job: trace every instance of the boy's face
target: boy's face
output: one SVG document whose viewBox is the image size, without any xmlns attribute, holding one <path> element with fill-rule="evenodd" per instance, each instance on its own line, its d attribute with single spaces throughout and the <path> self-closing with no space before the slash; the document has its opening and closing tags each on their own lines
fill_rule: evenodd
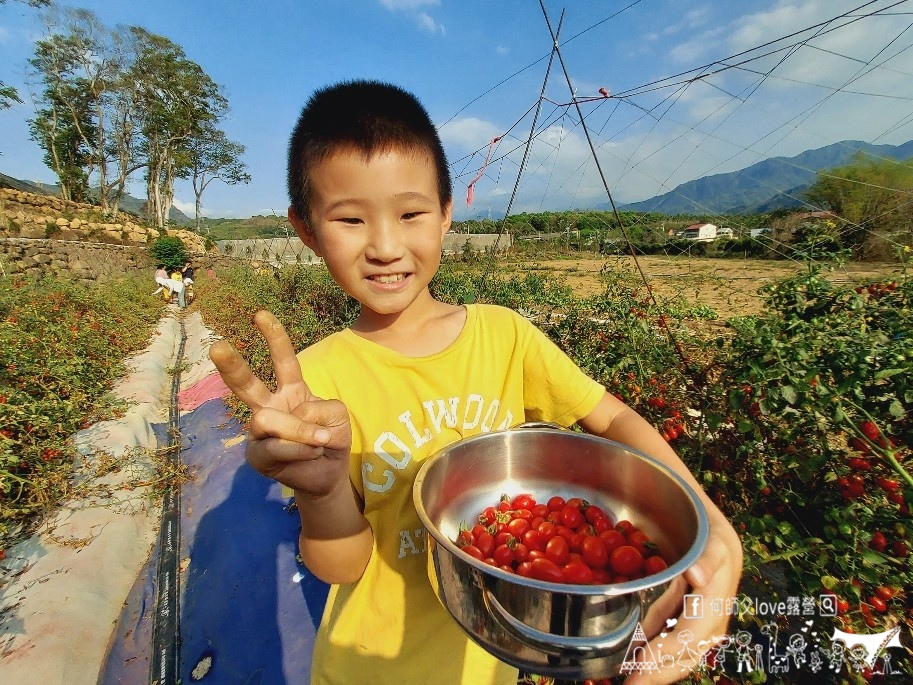
<svg viewBox="0 0 913 685">
<path fill-rule="evenodd" d="M 427 287 L 440 265 L 442 240 L 451 225 L 451 206 L 441 207 L 435 170 L 431 156 L 423 151 L 395 150 L 376 154 L 367 159 L 359 152 L 343 150 L 331 155 L 311 168 L 310 225 L 297 216 L 290 207 L 289 218 L 303 242 L 323 258 L 336 282 L 367 309 L 382 315 L 403 313 L 429 298 Z"/>
</svg>

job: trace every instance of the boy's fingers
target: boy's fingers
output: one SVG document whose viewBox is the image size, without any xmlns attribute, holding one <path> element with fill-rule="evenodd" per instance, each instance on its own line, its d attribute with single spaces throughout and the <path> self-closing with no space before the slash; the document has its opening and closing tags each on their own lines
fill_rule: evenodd
<svg viewBox="0 0 913 685">
<path fill-rule="evenodd" d="M 288 385 L 300 384 L 304 389 L 306 398 L 311 394 L 304 383 L 300 366 L 291 342 L 282 324 L 272 313 L 265 310 L 260 310 L 255 314 L 254 319 L 255 324 L 263 336 L 268 346 L 275 371 L 278 388 Z"/>
<path fill-rule="evenodd" d="M 210 358 L 217 368 L 223 380 L 235 395 L 250 408 L 255 411 L 269 402 L 271 394 L 266 385 L 255 376 L 244 359 L 230 343 L 220 339 L 212 344 L 209 351 Z"/>
<path fill-rule="evenodd" d="M 326 428 L 318 424 L 303 420 L 291 413 L 265 407 L 252 414 L 249 429 L 249 439 L 253 441 L 274 438 L 301 446 L 309 446 L 313 448 L 323 448 L 326 442 Z"/>
</svg>

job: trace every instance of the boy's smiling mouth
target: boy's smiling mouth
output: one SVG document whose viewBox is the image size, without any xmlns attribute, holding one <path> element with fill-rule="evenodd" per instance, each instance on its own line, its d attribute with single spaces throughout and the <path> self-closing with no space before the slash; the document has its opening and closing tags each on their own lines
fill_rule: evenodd
<svg viewBox="0 0 913 685">
<path fill-rule="evenodd" d="M 380 283 L 387 284 L 396 283 L 403 280 L 407 277 L 407 274 L 399 273 L 395 274 L 380 274 L 368 277 L 369 279 Z"/>
</svg>

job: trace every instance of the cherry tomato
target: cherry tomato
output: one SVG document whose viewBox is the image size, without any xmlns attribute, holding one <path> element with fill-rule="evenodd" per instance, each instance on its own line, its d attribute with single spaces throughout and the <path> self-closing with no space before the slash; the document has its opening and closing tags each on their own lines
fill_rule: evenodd
<svg viewBox="0 0 913 685">
<path fill-rule="evenodd" d="M 544 549 L 529 549 L 528 559 L 530 562 L 540 558 L 545 558 L 545 554 Z"/>
<path fill-rule="evenodd" d="M 609 584 L 611 581 L 611 574 L 608 569 L 602 568 L 592 568 L 593 580 L 593 584 Z"/>
<path fill-rule="evenodd" d="M 480 524 L 486 527 L 494 525 L 497 519 L 497 509 L 494 507 L 487 507 L 483 511 L 478 520 Z"/>
<path fill-rule="evenodd" d="M 534 518 L 534 516 L 531 510 L 526 508 L 520 508 L 522 509 L 517 509 L 512 512 L 512 517 L 515 519 L 522 519 L 530 521 Z"/>
<path fill-rule="evenodd" d="M 513 518 L 507 525 L 507 531 L 516 538 L 520 539 L 531 527 L 530 521 L 524 518 Z"/>
<path fill-rule="evenodd" d="M 582 498 L 578 497 L 572 497 L 566 501 L 566 506 L 572 506 L 576 508 L 581 509 L 588 504 Z"/>
<path fill-rule="evenodd" d="M 524 533 L 521 539 L 522 543 L 530 550 L 542 550 L 544 547 L 544 543 L 540 533 L 538 530 L 531 529 Z"/>
<path fill-rule="evenodd" d="M 645 575 L 653 575 L 659 573 L 669 567 L 668 565 L 662 556 L 658 555 L 654 555 L 645 559 L 643 568 Z"/>
<path fill-rule="evenodd" d="M 504 531 L 496 534 L 495 537 L 495 547 L 503 544 L 507 544 L 516 537 L 508 531 Z"/>
<path fill-rule="evenodd" d="M 629 534 L 627 539 L 629 544 L 637 549 L 643 558 L 645 558 L 656 552 L 656 545 L 650 541 L 647 535 L 642 531 L 634 528 Z"/>
<path fill-rule="evenodd" d="M 512 547 L 513 552 L 514 556 L 514 563 L 519 564 L 524 562 L 528 560 L 529 556 L 529 549 L 522 543 L 515 543 Z"/>
<path fill-rule="evenodd" d="M 547 506 L 549 511 L 559 511 L 565 506 L 566 502 L 563 497 L 557 496 L 552 496 L 547 502 Z"/>
<path fill-rule="evenodd" d="M 562 576 L 565 583 L 582 585 L 592 583 L 592 570 L 582 561 L 571 561 L 562 568 Z"/>
<path fill-rule="evenodd" d="M 486 531 L 475 538 L 475 545 L 480 551 L 483 557 L 490 557 L 495 545 L 495 540 L 493 535 Z"/>
<path fill-rule="evenodd" d="M 607 553 L 611 553 L 615 549 L 619 547 L 625 543 L 624 535 L 620 532 L 614 529 L 611 529 L 600 533 L 599 537 L 606 547 Z"/>
<path fill-rule="evenodd" d="M 640 552 L 634 547 L 630 545 L 623 545 L 613 550 L 610 555 L 609 562 L 610 566 L 615 573 L 621 575 L 630 576 L 640 570 L 643 564 L 643 558 Z"/>
<path fill-rule="evenodd" d="M 571 552 L 581 552 L 584 538 L 593 536 L 578 531 L 574 533 L 571 537 L 569 541 L 569 548 Z"/>
<path fill-rule="evenodd" d="M 483 556 L 480 550 L 474 545 L 466 545 L 461 548 L 462 551 L 479 560 L 482 560 Z"/>
<path fill-rule="evenodd" d="M 563 524 L 572 529 L 575 529 L 582 525 L 585 520 L 584 515 L 578 507 L 569 504 L 561 509 L 561 520 Z"/>
<path fill-rule="evenodd" d="M 601 538 L 596 536 L 586 536 L 582 543 L 581 553 L 586 564 L 591 568 L 603 568 L 607 566 L 609 556 L 605 545 Z"/>
<path fill-rule="evenodd" d="M 599 518 L 608 518 L 604 510 L 597 505 L 590 504 L 584 511 L 584 515 L 587 521 L 592 524 Z"/>
<path fill-rule="evenodd" d="M 539 526 L 537 530 L 543 542 L 543 544 L 556 535 L 557 533 L 555 525 L 546 520 Z"/>
<path fill-rule="evenodd" d="M 514 510 L 525 509 L 531 510 L 536 504 L 534 497 L 530 494 L 524 493 L 513 498 L 511 505 Z"/>
<path fill-rule="evenodd" d="M 634 526 L 629 520 L 623 519 L 616 523 L 615 529 L 624 535 L 627 536 L 630 531 L 634 529 Z"/>
<path fill-rule="evenodd" d="M 603 516 L 595 519 L 591 524 L 593 529 L 596 534 L 598 534 L 604 531 L 612 529 L 612 525 L 611 520 L 607 516 Z"/>
<path fill-rule="evenodd" d="M 531 510 L 534 516 L 534 517 L 538 517 L 545 518 L 549 512 L 548 506 L 545 504 L 536 504 Z"/>
<path fill-rule="evenodd" d="M 563 582 L 563 574 L 562 567 L 556 564 L 552 560 L 542 558 L 531 561 L 531 576 L 536 579 L 544 581 L 559 583 Z"/>
<path fill-rule="evenodd" d="M 524 561 L 517 566 L 516 573 L 521 576 L 526 578 L 532 577 L 532 565 L 530 561 Z"/>
<path fill-rule="evenodd" d="M 872 606 L 874 609 L 880 613 L 885 613 L 887 610 L 887 605 L 885 601 L 879 597 L 874 595 L 868 598 L 868 604 Z"/>
<path fill-rule="evenodd" d="M 879 531 L 875 531 L 870 541 L 869 546 L 873 549 L 878 552 L 884 552 L 887 546 L 887 540 L 883 533 Z"/>
<path fill-rule="evenodd" d="M 880 586 L 875 589 L 876 596 L 880 598 L 885 601 L 889 601 L 894 597 L 895 593 L 894 588 L 886 586 Z"/>
<path fill-rule="evenodd" d="M 480 524 L 476 524 L 471 530 L 472 535 L 474 539 L 483 533 L 490 532 L 484 525 Z"/>
<path fill-rule="evenodd" d="M 495 548 L 492 553 L 492 557 L 498 566 L 510 565 L 514 560 L 514 551 L 506 544 L 502 544 Z"/>
<path fill-rule="evenodd" d="M 457 546 L 462 547 L 472 544 L 474 539 L 471 531 L 463 529 L 458 535 L 456 542 Z"/>
<path fill-rule="evenodd" d="M 558 566 L 562 566 L 567 563 L 570 551 L 567 540 L 560 536 L 555 536 L 545 544 L 545 557 Z"/>
</svg>

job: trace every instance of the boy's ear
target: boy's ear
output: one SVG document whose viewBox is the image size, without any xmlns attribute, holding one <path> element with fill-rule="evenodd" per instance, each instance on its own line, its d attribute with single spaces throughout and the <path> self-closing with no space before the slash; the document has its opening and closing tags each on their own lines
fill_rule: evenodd
<svg viewBox="0 0 913 685">
<path fill-rule="evenodd" d="M 450 230 L 452 223 L 452 199 L 443 207 L 442 218 L 442 236 L 446 234 Z"/>
<path fill-rule="evenodd" d="M 316 237 L 308 224 L 301 218 L 297 214 L 293 207 L 289 206 L 287 211 L 287 215 L 289 222 L 295 230 L 297 234 L 304 244 L 308 247 L 318 256 L 322 256 L 318 248 Z"/>
</svg>

